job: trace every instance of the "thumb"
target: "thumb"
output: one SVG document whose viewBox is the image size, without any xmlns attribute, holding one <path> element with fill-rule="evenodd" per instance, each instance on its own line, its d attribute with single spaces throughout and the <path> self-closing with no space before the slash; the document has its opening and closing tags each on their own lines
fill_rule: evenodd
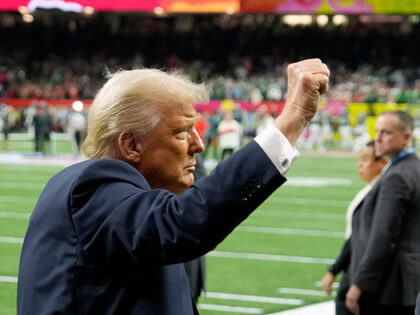
<svg viewBox="0 0 420 315">
<path fill-rule="evenodd" d="M 324 289 L 326 293 L 330 296 L 331 296 L 331 286 L 330 285 L 324 288 Z"/>
<path fill-rule="evenodd" d="M 314 74 L 315 77 L 317 81 L 318 85 L 318 90 L 321 95 L 327 92 L 329 87 L 329 79 L 326 75 L 322 74 Z"/>
</svg>

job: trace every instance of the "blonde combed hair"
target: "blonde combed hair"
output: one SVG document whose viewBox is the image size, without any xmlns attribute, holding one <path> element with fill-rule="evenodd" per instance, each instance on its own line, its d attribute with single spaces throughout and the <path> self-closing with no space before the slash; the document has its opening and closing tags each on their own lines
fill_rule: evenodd
<svg viewBox="0 0 420 315">
<path fill-rule="evenodd" d="M 164 113 L 164 108 L 168 106 L 178 106 L 182 104 L 193 104 L 202 103 L 208 101 L 208 94 L 203 84 L 195 84 L 176 73 L 168 73 L 155 69 L 138 69 L 134 70 L 124 70 L 108 75 L 108 80 L 96 96 L 88 113 L 88 134 L 81 151 L 89 158 L 100 158 L 112 152 L 116 149 L 118 137 L 122 131 L 130 131 L 139 137 L 145 137 L 157 125 Z"/>
</svg>

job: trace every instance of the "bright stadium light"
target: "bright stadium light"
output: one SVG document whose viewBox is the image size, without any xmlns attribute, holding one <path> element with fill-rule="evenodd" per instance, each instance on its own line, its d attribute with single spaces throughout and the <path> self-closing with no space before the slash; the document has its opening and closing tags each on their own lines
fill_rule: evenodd
<svg viewBox="0 0 420 315">
<path fill-rule="evenodd" d="M 76 101 L 74 101 L 72 105 L 72 107 L 76 112 L 80 112 L 82 111 L 84 106 L 83 104 L 84 103 L 78 100 Z"/>
<path fill-rule="evenodd" d="M 83 8 L 84 15 L 85 14 L 90 16 L 91 15 L 93 15 L 94 11 L 95 11 L 93 7 L 89 6 L 87 6 Z"/>
<path fill-rule="evenodd" d="M 30 13 L 29 9 L 25 6 L 19 6 L 18 8 L 18 12 L 23 15 L 25 14 L 29 14 Z"/>
<path fill-rule="evenodd" d="M 291 26 L 302 25 L 309 25 L 312 23 L 312 19 L 313 20 L 311 15 L 284 15 L 282 19 L 283 23 L 284 23 Z"/>
<path fill-rule="evenodd" d="M 235 9 L 232 7 L 227 7 L 226 10 L 226 14 L 231 15 L 235 13 Z"/>
<path fill-rule="evenodd" d="M 164 14 L 165 12 L 163 8 L 161 7 L 155 7 L 153 10 L 156 15 L 160 16 Z"/>
<path fill-rule="evenodd" d="M 328 24 L 329 19 L 327 15 L 318 15 L 316 18 L 316 23 L 320 26 L 322 27 L 326 25 L 327 24 Z"/>
<path fill-rule="evenodd" d="M 341 25 L 348 24 L 348 17 L 344 15 L 334 15 L 333 17 L 333 21 L 334 25 Z"/>
<path fill-rule="evenodd" d="M 24 14 L 22 17 L 22 18 L 25 23 L 31 23 L 35 20 L 34 19 L 33 15 L 29 14 Z"/>
</svg>

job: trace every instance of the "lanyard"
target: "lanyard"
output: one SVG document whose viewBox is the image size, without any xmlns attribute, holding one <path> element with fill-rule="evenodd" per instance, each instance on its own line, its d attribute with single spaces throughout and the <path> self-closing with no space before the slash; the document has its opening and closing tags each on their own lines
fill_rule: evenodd
<svg viewBox="0 0 420 315">
<path fill-rule="evenodd" d="M 395 164 L 404 157 L 406 156 L 415 153 L 414 148 L 408 148 L 398 154 L 392 161 L 390 165 L 391 166 Z"/>
</svg>

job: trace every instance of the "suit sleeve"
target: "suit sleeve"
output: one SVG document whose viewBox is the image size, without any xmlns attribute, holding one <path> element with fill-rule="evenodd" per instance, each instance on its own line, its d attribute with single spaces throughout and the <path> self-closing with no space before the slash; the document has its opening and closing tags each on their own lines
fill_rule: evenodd
<svg viewBox="0 0 420 315">
<path fill-rule="evenodd" d="M 349 266 L 350 262 L 351 251 L 350 248 L 350 239 L 347 239 L 343 246 L 341 251 L 335 262 L 328 269 L 332 274 L 336 275 L 343 271 L 347 270 Z"/>
<path fill-rule="evenodd" d="M 275 190 L 286 180 L 256 142 L 252 141 L 234 155 L 223 162 L 208 176 L 200 180 L 184 193 L 178 196 L 163 190 L 154 190 L 142 189 L 126 182 L 105 182 L 95 187 L 75 187 L 72 197 L 72 216 L 81 246 L 81 257 L 93 264 L 109 263 L 121 268 L 128 268 L 144 263 L 154 263 L 169 264 L 187 261 L 202 255 L 211 250 L 219 243 Z M 81 193 L 86 188 L 89 192 Z"/>
<path fill-rule="evenodd" d="M 388 176 L 384 177 L 379 189 L 379 196 L 375 206 L 372 227 L 365 253 L 361 259 L 360 266 L 355 276 L 354 283 L 364 291 L 375 292 L 380 289 L 380 285 L 385 278 L 388 270 L 391 266 L 389 265 L 396 250 L 407 206 L 410 199 L 411 191 L 410 187 L 401 172 L 394 172 Z"/>
</svg>

